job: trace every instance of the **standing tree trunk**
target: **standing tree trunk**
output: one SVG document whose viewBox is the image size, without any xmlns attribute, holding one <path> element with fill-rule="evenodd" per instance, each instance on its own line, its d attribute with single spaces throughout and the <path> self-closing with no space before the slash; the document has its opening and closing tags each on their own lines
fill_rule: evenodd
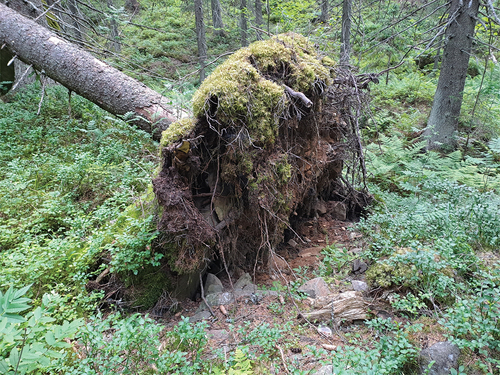
<svg viewBox="0 0 500 375">
<path fill-rule="evenodd" d="M 479 5 L 479 0 L 452 0 L 450 11 L 449 23 L 445 33 L 446 37 L 440 74 L 431 112 L 429 117 L 425 134 L 428 138 L 428 150 L 437 148 L 452 149 L 456 147 L 456 139 L 455 134 L 457 130 L 469 60 Z"/>
<path fill-rule="evenodd" d="M 84 39 L 80 28 L 79 21 L 79 12 L 76 4 L 76 0 L 69 0 L 68 3 L 68 8 L 70 12 L 69 17 L 71 18 L 73 26 L 73 30 L 72 34 L 73 34 L 77 42 L 82 44 L 83 46 Z"/>
<path fill-rule="evenodd" d="M 200 68 L 200 82 L 203 82 L 205 78 L 205 61 L 207 53 L 206 37 L 205 28 L 203 17 L 203 6 L 202 0 L 194 0 L 195 10 L 195 23 L 196 33 L 197 39 L 198 53 Z"/>
<path fill-rule="evenodd" d="M 342 23 L 341 38 L 340 61 L 340 65 L 349 65 L 351 47 L 350 40 L 351 33 L 351 29 L 352 9 L 351 11 L 352 4 L 352 0 L 343 0 Z"/>
<path fill-rule="evenodd" d="M 220 2 L 220 0 L 211 0 L 212 21 L 213 23 L 214 30 L 214 34 L 217 36 L 224 36 L 225 34 L 223 29 L 224 27 L 222 19 L 222 10 Z"/>
<path fill-rule="evenodd" d="M 15 79 L 15 71 L 14 64 L 7 65 L 13 57 L 11 53 L 5 49 L 0 49 L 0 95 L 4 95 L 9 91 L 12 86 Z"/>
<path fill-rule="evenodd" d="M 261 27 L 263 23 L 262 4 L 262 0 L 255 0 L 255 23 L 258 28 L 262 28 Z M 257 29 L 257 37 L 260 41 L 262 38 L 261 31 L 260 33 Z"/>
<path fill-rule="evenodd" d="M 26 18 L 0 3 L 0 45 L 4 44 L 10 53 L 17 55 L 19 59 L 27 64 L 32 64 L 35 69 L 44 70 L 46 75 L 109 112 L 116 115 L 132 115 L 132 123 L 145 131 L 153 134 L 158 139 L 162 131 L 167 128 L 176 119 L 171 108 L 167 105 L 168 99 L 150 89 L 140 82 L 131 78 L 68 42 L 60 38 L 54 33 Z"/>
<path fill-rule="evenodd" d="M 119 53 L 121 50 L 121 46 L 119 40 L 118 24 L 117 24 L 115 11 L 116 11 L 114 7 L 113 0 L 107 0 L 107 5 L 108 9 L 111 13 L 111 15 L 109 23 L 110 35 L 109 37 L 110 41 L 109 46 L 112 51 Z"/>
<path fill-rule="evenodd" d="M 247 4 L 246 0 L 241 0 L 240 5 L 240 38 L 242 47 L 244 47 L 248 46 L 248 40 L 247 35 L 248 31 L 247 10 Z"/>
<path fill-rule="evenodd" d="M 319 17 L 319 21 L 325 23 L 327 23 L 329 19 L 329 7 L 328 0 L 321 0 L 321 13 Z"/>
</svg>

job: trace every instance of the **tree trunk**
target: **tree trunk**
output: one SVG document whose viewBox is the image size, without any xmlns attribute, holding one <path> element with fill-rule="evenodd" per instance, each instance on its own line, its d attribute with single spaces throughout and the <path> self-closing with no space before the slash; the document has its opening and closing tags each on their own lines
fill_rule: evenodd
<svg viewBox="0 0 500 375">
<path fill-rule="evenodd" d="M 460 113 L 466 76 L 468 67 L 479 4 L 479 0 L 472 0 L 464 2 L 460 0 L 452 0 L 449 25 L 446 31 L 446 37 L 440 74 L 431 112 L 429 117 L 425 134 L 428 138 L 428 149 L 442 148 L 448 150 L 456 147 L 456 140 L 455 133 L 458 127 L 458 120 Z"/>
<path fill-rule="evenodd" d="M 7 49 L 25 63 L 31 64 L 38 70 L 44 70 L 46 75 L 109 112 L 120 116 L 132 114 L 133 118 L 132 122 L 141 129 L 152 134 L 156 139 L 175 119 L 172 109 L 167 106 L 169 100 L 144 85 L 113 68 L 72 44 L 60 38 L 53 33 L 0 3 L 0 45 L 5 44 Z"/>
<path fill-rule="evenodd" d="M 320 22 L 327 23 L 329 19 L 329 7 L 328 0 L 321 0 L 321 13 L 319 19 Z"/>
<path fill-rule="evenodd" d="M 0 49 L 0 95 L 4 95 L 9 91 L 13 84 L 15 77 L 15 71 L 14 64 L 7 65 L 13 57 L 11 53 L 5 49 Z"/>
<path fill-rule="evenodd" d="M 197 43 L 198 49 L 198 53 L 200 68 L 200 82 L 203 82 L 205 78 L 205 61 L 207 53 L 206 36 L 205 31 L 205 27 L 203 17 L 203 5 L 202 0 L 195 0 L 195 16 Z"/>
<path fill-rule="evenodd" d="M 352 5 L 352 0 L 343 0 L 342 22 L 341 39 L 340 61 L 340 65 L 349 65 L 351 45 L 350 43 L 352 13 L 351 9 Z"/>
<path fill-rule="evenodd" d="M 69 0 L 68 3 L 68 8 L 70 12 L 69 16 L 71 19 L 73 28 L 73 32 L 72 33 L 78 43 L 82 43 L 83 45 L 84 40 L 80 27 L 78 20 L 79 16 L 79 12 L 76 4 L 76 0 Z"/>
<path fill-rule="evenodd" d="M 248 46 L 248 40 L 247 35 L 248 31 L 247 10 L 247 4 L 246 0 L 241 0 L 240 5 L 240 38 L 242 47 L 244 47 Z"/>
<path fill-rule="evenodd" d="M 214 30 L 214 34 L 218 36 L 224 36 L 224 31 L 223 29 L 224 27 L 222 19 L 222 10 L 220 2 L 220 0 L 211 0 L 212 19 L 213 23 Z"/>
<path fill-rule="evenodd" d="M 262 0 L 255 0 L 255 23 L 258 28 L 262 28 L 261 27 L 263 23 L 262 4 Z M 257 37 L 260 41 L 262 38 L 262 36 L 260 32 L 258 30 L 257 33 Z"/>
<path fill-rule="evenodd" d="M 116 20 L 116 14 L 114 14 L 115 9 L 114 7 L 113 0 L 107 0 L 107 5 L 108 9 L 111 13 L 111 15 L 109 23 L 110 34 L 109 39 L 110 41 L 109 46 L 111 50 L 118 53 L 121 51 L 121 47 L 119 39 L 118 24 Z"/>
</svg>

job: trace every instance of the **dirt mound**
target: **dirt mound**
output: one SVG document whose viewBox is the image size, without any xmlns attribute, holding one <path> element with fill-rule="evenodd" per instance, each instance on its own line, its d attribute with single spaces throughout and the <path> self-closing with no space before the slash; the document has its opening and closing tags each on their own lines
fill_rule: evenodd
<svg viewBox="0 0 500 375">
<path fill-rule="evenodd" d="M 185 273 L 202 270 L 213 258 L 220 258 L 227 267 L 253 268 L 257 261 L 267 262 L 268 256 L 284 238 L 285 230 L 293 235 L 295 225 L 303 219 L 315 216 L 321 201 L 342 200 L 352 215 L 368 202 L 368 194 L 356 192 L 342 175 L 344 160 L 349 159 L 352 176 L 358 176 L 360 152 L 347 91 L 335 84 L 335 63 L 329 58 L 318 55 L 313 45 L 303 36 L 288 33 L 276 36 L 266 41 L 260 41 L 240 50 L 213 72 L 196 93 L 193 100 L 194 118 L 181 120 L 162 133 L 161 149 L 162 164 L 157 178 L 153 181 L 155 193 L 161 208 L 161 216 L 158 227 L 169 250 L 167 257 L 174 272 Z"/>
</svg>

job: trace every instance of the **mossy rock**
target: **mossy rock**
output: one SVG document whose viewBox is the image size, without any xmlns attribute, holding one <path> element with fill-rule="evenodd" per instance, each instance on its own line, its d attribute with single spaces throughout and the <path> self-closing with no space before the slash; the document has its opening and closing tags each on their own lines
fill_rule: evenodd
<svg viewBox="0 0 500 375">
<path fill-rule="evenodd" d="M 431 275 L 429 269 L 421 269 L 410 261 L 403 261 L 405 257 L 411 258 L 420 252 L 428 252 L 424 256 L 433 255 L 432 261 L 438 264 L 441 260 L 439 255 L 430 253 L 428 249 L 418 249 L 406 248 L 397 248 L 395 252 L 387 258 L 380 260 L 369 268 L 366 274 L 366 278 L 367 282 L 376 287 L 388 288 L 393 286 L 416 287 L 426 278 L 443 276 L 451 278 L 455 278 L 453 270 L 449 267 L 438 266 Z"/>
</svg>

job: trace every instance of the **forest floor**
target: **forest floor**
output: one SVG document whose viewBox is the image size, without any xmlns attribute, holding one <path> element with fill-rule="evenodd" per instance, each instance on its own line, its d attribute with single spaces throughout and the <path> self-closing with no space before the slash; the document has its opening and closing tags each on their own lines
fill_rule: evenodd
<svg viewBox="0 0 500 375">
<path fill-rule="evenodd" d="M 206 360 L 228 360 L 229 353 L 246 344 L 253 356 L 256 374 L 266 373 L 314 373 L 329 361 L 329 356 L 339 347 L 347 345 L 367 349 L 378 339 L 377 334 L 361 321 L 324 322 L 319 324 L 300 320 L 300 314 L 312 310 L 313 300 L 297 293 L 297 288 L 308 280 L 321 276 L 324 265 L 325 250 L 332 246 L 352 255 L 346 263 L 339 266 L 335 275 L 324 277 L 333 296 L 353 289 L 351 281 L 356 280 L 365 281 L 364 272 L 353 272 L 353 262 L 366 244 L 362 235 L 354 229 L 354 222 L 335 220 L 326 215 L 304 222 L 296 229 L 303 239 L 300 243 L 297 237 L 289 244 L 282 246 L 278 253 L 285 262 L 279 268 L 271 271 L 266 267 L 256 267 L 256 271 L 252 278 L 259 290 L 273 290 L 279 293 L 266 296 L 256 302 L 247 296 L 242 296 L 222 308 L 218 306 L 212 307 L 214 315 L 207 320 L 206 332 L 209 341 L 204 354 Z M 425 330 L 409 334 L 412 344 L 419 349 L 423 349 L 444 340 L 443 331 L 434 319 L 422 317 L 412 322 L 410 318 L 395 313 L 391 307 L 388 296 L 391 291 L 370 289 L 362 294 L 370 318 L 390 318 L 403 326 L 419 322 L 426 326 Z M 204 302 L 199 294 L 196 300 L 181 300 L 178 312 L 165 317 L 161 321 L 170 329 L 179 323 L 183 317 L 194 317 Z M 218 275 L 226 291 L 231 291 L 231 284 L 225 272 L 221 271 Z M 319 331 L 320 326 L 329 326 L 331 331 L 325 334 Z M 295 372 L 291 370 L 298 369 L 302 372 Z"/>
</svg>

